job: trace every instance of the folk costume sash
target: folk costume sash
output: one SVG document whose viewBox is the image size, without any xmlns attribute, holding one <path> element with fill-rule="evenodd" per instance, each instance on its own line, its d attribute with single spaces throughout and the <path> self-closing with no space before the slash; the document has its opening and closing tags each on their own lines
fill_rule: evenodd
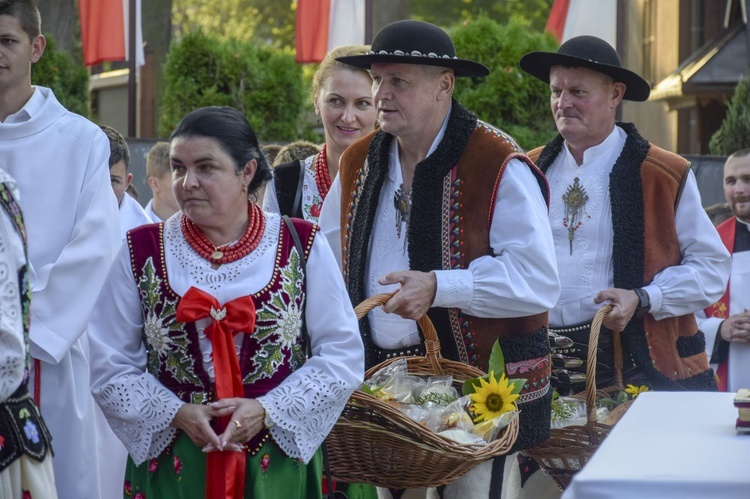
<svg viewBox="0 0 750 499">
<path fill-rule="evenodd" d="M 614 236 L 612 253 L 614 272 L 614 286 L 623 289 L 632 289 L 645 286 L 664 268 L 680 264 L 682 258 L 674 218 L 690 165 L 684 158 L 652 145 L 638 133 L 634 125 L 626 123 L 617 123 L 627 134 L 625 145 L 611 172 L 609 188 Z M 693 314 L 657 321 L 648 313 L 643 319 L 632 319 L 621 335 L 625 355 L 629 355 L 647 377 L 654 388 L 660 390 L 716 390 L 716 385 L 705 354 L 705 338 L 699 330 Z M 564 144 L 564 138 L 559 135 L 543 147 L 533 150 L 529 154 L 543 172 L 547 171 L 560 153 Z"/>
<path fill-rule="evenodd" d="M 737 223 L 735 217 L 732 217 L 717 226 L 717 230 L 723 243 L 731 255 L 734 250 Z M 704 310 L 707 317 L 714 317 L 722 319 L 729 317 L 730 291 L 730 285 L 728 284 L 726 291 L 719 301 L 708 307 Z M 729 357 L 727 355 L 719 364 L 716 372 L 718 389 L 723 392 L 727 391 Z"/>
<path fill-rule="evenodd" d="M 244 397 L 244 390 L 239 361 L 235 351 L 234 335 L 238 333 L 250 334 L 254 329 L 256 316 L 254 304 L 251 297 L 247 296 L 238 298 L 227 303 L 222 308 L 214 297 L 192 286 L 180 300 L 176 313 L 177 320 L 184 322 L 193 322 L 210 316 L 211 322 L 205 331 L 213 346 L 213 358 L 217 399 Z M 207 464 L 206 497 L 210 499 L 241 499 L 244 495 L 246 454 L 228 451 L 207 453 Z M 223 432 L 230 420 L 230 416 L 218 418 L 217 432 Z"/>
<path fill-rule="evenodd" d="M 546 180 L 511 137 L 496 128 L 477 120 L 476 116 L 454 100 L 444 137 L 433 153 L 416 165 L 412 187 L 411 210 L 407 233 L 410 269 L 426 272 L 438 269 L 466 269 L 474 259 L 492 254 L 489 233 L 498 189 L 504 170 L 510 160 L 517 159 L 525 163 L 534 174 L 545 199 L 549 200 Z M 523 405 L 517 449 L 523 449 L 547 438 L 549 431 L 549 345 L 546 336 L 547 313 L 517 318 L 480 318 L 463 313 L 460 309 L 434 307 L 427 312 L 439 336 L 442 356 L 487 370 L 491 346 L 499 339 L 504 352 L 508 377 L 523 377 L 529 380 L 519 399 Z M 359 303 L 365 299 L 369 248 L 381 190 L 388 173 L 392 135 L 378 130 L 347 148 L 340 163 L 340 175 L 342 190 L 342 265 L 351 303 Z M 373 342 L 367 317 L 360 321 L 367 368 L 383 361 L 382 352 Z"/>
</svg>

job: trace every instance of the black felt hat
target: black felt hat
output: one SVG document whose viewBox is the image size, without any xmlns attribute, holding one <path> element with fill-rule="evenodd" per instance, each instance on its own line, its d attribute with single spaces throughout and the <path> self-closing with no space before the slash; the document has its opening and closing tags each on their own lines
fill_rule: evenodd
<svg viewBox="0 0 750 499">
<path fill-rule="evenodd" d="M 536 51 L 525 54 L 519 62 L 521 69 L 548 84 L 550 80 L 550 70 L 554 65 L 583 67 L 595 70 L 610 76 L 616 81 L 624 83 L 627 87 L 623 99 L 634 101 L 644 101 L 648 99 L 651 89 L 649 84 L 638 74 L 622 67 L 621 61 L 615 49 L 602 39 L 592 36 L 585 35 L 572 38 L 562 44 L 556 53 Z"/>
<path fill-rule="evenodd" d="M 371 46 L 371 51 L 363 55 L 340 57 L 337 61 L 360 68 L 369 69 L 372 63 L 396 63 L 438 66 L 450 68 L 454 70 L 456 76 L 465 76 L 469 77 L 486 76 L 491 72 L 487 67 L 477 62 L 457 58 L 454 45 L 448 34 L 440 28 L 427 22 L 412 20 L 405 20 L 392 23 L 384 27 L 375 37 Z"/>
</svg>

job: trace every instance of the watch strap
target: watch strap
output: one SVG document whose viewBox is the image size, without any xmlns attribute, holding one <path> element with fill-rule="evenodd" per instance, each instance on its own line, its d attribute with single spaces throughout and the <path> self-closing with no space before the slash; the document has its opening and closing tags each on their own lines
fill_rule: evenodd
<svg viewBox="0 0 750 499">
<path fill-rule="evenodd" d="M 644 316 L 649 312 L 651 307 L 650 298 L 647 292 L 642 288 L 635 288 L 633 291 L 635 292 L 639 300 L 639 304 L 637 308 L 635 313 L 635 317 L 640 318 Z"/>
</svg>

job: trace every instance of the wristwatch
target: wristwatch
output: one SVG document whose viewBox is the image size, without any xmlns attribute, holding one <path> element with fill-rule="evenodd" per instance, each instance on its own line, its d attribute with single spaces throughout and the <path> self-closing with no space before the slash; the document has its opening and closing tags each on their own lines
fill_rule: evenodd
<svg viewBox="0 0 750 499">
<path fill-rule="evenodd" d="M 639 303 L 634 315 L 635 318 L 641 318 L 645 316 L 650 310 L 651 306 L 650 299 L 648 293 L 642 288 L 636 288 L 632 291 L 634 291 L 638 297 Z"/>
</svg>

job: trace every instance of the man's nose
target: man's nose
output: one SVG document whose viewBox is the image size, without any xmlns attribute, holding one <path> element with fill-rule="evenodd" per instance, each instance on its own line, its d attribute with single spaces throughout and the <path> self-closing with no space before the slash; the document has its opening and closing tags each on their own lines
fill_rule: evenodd
<svg viewBox="0 0 750 499">
<path fill-rule="evenodd" d="M 558 99 L 558 106 L 563 108 L 567 108 L 570 107 L 572 102 L 571 98 L 570 93 L 562 91 Z"/>
</svg>

